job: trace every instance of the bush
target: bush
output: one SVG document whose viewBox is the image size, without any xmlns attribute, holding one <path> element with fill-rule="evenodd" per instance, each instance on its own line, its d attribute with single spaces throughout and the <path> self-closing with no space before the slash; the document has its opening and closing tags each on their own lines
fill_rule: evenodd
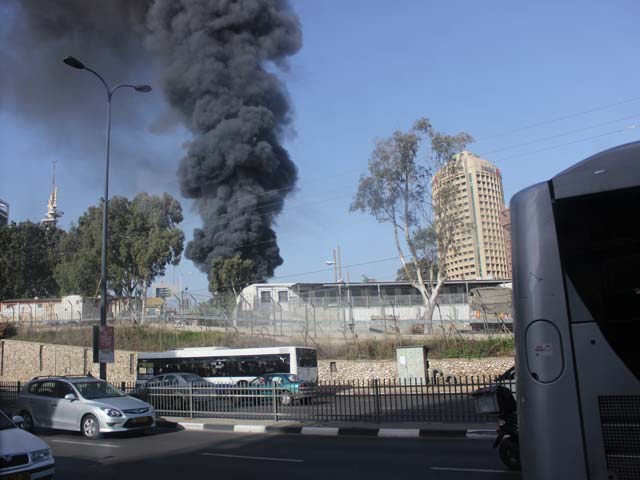
<svg viewBox="0 0 640 480">
<path fill-rule="evenodd" d="M 514 341 L 513 337 L 496 337 L 485 339 L 472 339 L 460 337 L 453 338 L 430 338 L 418 341 L 401 339 L 397 341 L 393 339 L 379 340 L 365 340 L 335 345 L 319 345 L 319 358 L 326 359 L 360 360 L 367 359 L 395 359 L 395 349 L 399 346 L 418 346 L 425 345 L 429 350 L 428 357 L 433 358 L 479 358 L 499 356 L 512 356 L 515 351 Z"/>
<path fill-rule="evenodd" d="M 4 323 L 0 323 L 0 339 L 7 339 L 13 337 L 17 335 L 17 329 L 13 323 L 10 323 L 6 322 Z"/>
<path fill-rule="evenodd" d="M 412 326 L 411 324 L 410 330 L 411 334 L 424 334 L 424 325 L 422 324 L 413 324 Z"/>
</svg>

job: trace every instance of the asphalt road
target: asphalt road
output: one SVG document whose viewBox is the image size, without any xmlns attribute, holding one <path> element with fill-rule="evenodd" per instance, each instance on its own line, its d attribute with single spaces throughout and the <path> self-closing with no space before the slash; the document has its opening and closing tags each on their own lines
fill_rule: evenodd
<svg viewBox="0 0 640 480">
<path fill-rule="evenodd" d="M 157 480 L 203 478 L 247 479 L 270 479 L 295 478 L 331 480 L 346 479 L 432 479 L 457 480 L 520 479 L 520 474 L 505 470 L 489 440 L 458 438 L 401 439 L 351 436 L 327 437 L 299 435 L 277 435 L 182 431 L 158 428 L 154 433 L 123 437 L 111 436 L 90 442 L 75 434 L 52 432 L 39 432 L 39 436 L 52 447 L 57 463 L 56 479 L 150 479 Z"/>
</svg>

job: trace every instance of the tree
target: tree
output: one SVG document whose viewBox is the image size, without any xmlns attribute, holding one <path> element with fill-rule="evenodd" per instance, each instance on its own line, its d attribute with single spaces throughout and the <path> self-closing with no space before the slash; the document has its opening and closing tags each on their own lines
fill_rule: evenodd
<svg viewBox="0 0 640 480">
<path fill-rule="evenodd" d="M 415 264 L 412 262 L 408 264 L 408 271 L 409 275 L 407 275 L 407 270 L 402 266 L 397 270 L 396 275 L 396 281 L 403 282 L 410 282 L 414 281 L 417 277 Z M 430 264 L 427 259 L 423 258 L 418 261 L 424 279 L 428 275 Z"/>
<path fill-rule="evenodd" d="M 239 256 L 228 258 L 218 257 L 214 259 L 209 275 L 209 290 L 218 301 L 220 307 L 224 309 L 227 314 L 233 310 L 240 292 L 255 280 L 254 267 L 254 262 L 249 259 L 243 259 Z"/>
<path fill-rule="evenodd" d="M 14 222 L 0 229 L 0 299 L 46 297 L 56 296 L 59 292 L 59 287 L 54 277 L 53 272 L 57 259 L 57 250 L 58 246 L 65 236 L 65 232 L 54 227 L 37 224 L 28 221 L 19 223 Z"/>
<path fill-rule="evenodd" d="M 109 203 L 109 225 L 107 249 L 108 261 L 108 287 L 115 296 L 130 299 L 141 299 L 143 305 L 142 314 L 144 318 L 147 290 L 154 280 L 165 273 L 166 266 L 179 264 L 184 245 L 184 234 L 177 226 L 183 219 L 181 207 L 178 201 L 165 192 L 162 196 L 153 196 L 142 192 L 131 201 L 124 197 L 113 197 Z M 102 205 L 90 207 L 72 227 L 61 247 L 63 261 L 56 267 L 55 275 L 64 293 L 79 293 L 86 296 L 96 296 L 99 289 L 101 259 Z M 133 306 L 130 310 L 133 318 L 136 312 Z"/>
<path fill-rule="evenodd" d="M 406 279 L 418 290 L 423 300 L 424 310 L 425 332 L 432 330 L 432 320 L 438 296 L 447 277 L 444 260 L 453 247 L 455 235 L 466 228 L 463 221 L 454 214 L 453 204 L 456 192 L 453 186 L 438 181 L 438 176 L 450 169 L 456 169 L 455 154 L 460 153 L 473 140 L 471 136 L 463 132 L 453 135 L 445 135 L 434 130 L 427 118 L 420 118 L 408 132 L 395 131 L 390 138 L 377 142 L 369 161 L 368 174 L 361 177 L 350 211 L 369 213 L 381 223 L 391 223 L 396 247 Z M 424 142 L 428 142 L 428 151 L 423 160 L 417 159 Z M 438 200 L 434 202 L 431 189 L 432 182 L 438 185 Z M 408 256 L 403 250 L 408 248 Z"/>
</svg>

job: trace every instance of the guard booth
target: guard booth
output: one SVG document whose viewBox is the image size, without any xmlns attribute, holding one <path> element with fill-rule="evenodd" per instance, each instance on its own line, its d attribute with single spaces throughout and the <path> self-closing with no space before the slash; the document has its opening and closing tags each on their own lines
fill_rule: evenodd
<svg viewBox="0 0 640 480">
<path fill-rule="evenodd" d="M 429 366 L 428 359 L 428 348 L 425 346 L 407 346 L 405 347 L 396 347 L 396 361 L 399 381 L 403 383 L 428 383 L 428 370 Z"/>
<path fill-rule="evenodd" d="M 640 477 L 640 141 L 599 153 L 565 170 L 548 181 L 530 187 L 516 194 L 511 201 L 513 275 L 518 403 L 523 480 L 630 480 Z"/>
</svg>

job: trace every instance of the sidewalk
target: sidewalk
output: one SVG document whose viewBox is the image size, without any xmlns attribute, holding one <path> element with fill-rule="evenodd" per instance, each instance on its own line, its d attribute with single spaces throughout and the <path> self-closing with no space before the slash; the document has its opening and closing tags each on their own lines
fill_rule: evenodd
<svg viewBox="0 0 640 480">
<path fill-rule="evenodd" d="M 330 422 L 326 423 L 264 420 L 217 418 L 203 418 L 161 417 L 158 421 L 158 425 L 171 428 L 181 428 L 190 430 L 235 432 L 243 433 L 294 434 L 332 436 L 342 436 L 351 435 L 402 438 L 440 437 L 494 438 L 496 426 L 492 423 L 488 424 L 428 423 L 389 423 L 381 424 L 357 422 Z"/>
</svg>

